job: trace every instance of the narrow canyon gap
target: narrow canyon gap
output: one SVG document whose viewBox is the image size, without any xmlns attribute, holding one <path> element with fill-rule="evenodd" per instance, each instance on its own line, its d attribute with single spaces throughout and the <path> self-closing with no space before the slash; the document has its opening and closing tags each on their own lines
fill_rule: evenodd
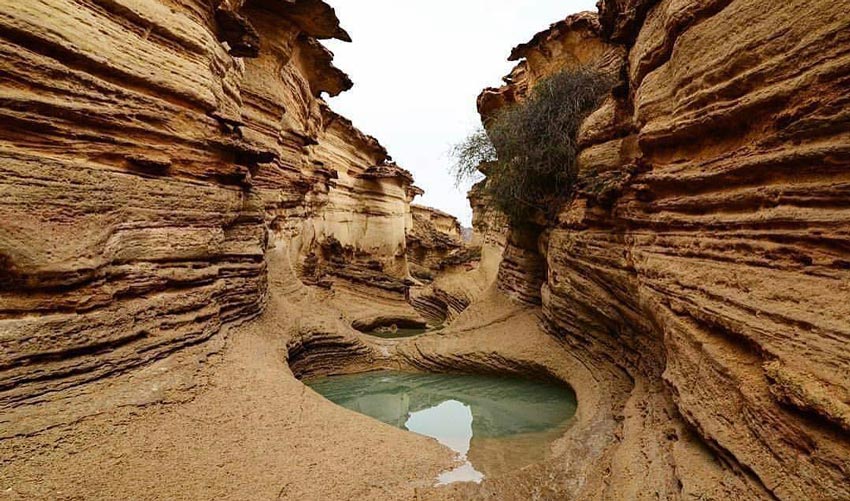
<svg viewBox="0 0 850 501">
<path fill-rule="evenodd" d="M 600 0 L 598 12 L 568 13 L 508 55 L 517 65 L 500 88 L 484 89 L 477 102 L 484 123 L 501 111 L 526 101 L 539 83 L 562 71 L 590 68 L 613 79 L 613 88 L 582 123 L 577 136 L 579 187 L 550 220 L 522 226 L 499 213 L 480 185 L 470 192 L 474 230 L 467 240 L 453 216 L 413 203 L 422 190 L 378 141 L 332 110 L 323 99 L 353 86 L 320 40 L 350 39 L 331 6 L 319 0 L 0 0 L 0 498 L 17 499 L 846 499 L 850 497 L 850 143 L 850 0 Z M 418 373 L 460 373 L 519 376 L 573 387 L 578 403 L 574 418 L 534 464 L 469 483 L 435 486 L 438 476 L 458 466 L 454 452 L 434 441 L 336 406 L 303 384 L 300 379 L 382 370 Z M 418 336 L 384 339 L 368 332 L 416 327 L 428 331 Z"/>
</svg>

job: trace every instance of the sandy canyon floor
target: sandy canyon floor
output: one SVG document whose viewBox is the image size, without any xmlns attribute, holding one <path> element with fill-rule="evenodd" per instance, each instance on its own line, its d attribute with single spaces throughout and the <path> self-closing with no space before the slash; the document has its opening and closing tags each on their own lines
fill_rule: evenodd
<svg viewBox="0 0 850 501">
<path fill-rule="evenodd" d="M 562 346 L 539 329 L 536 309 L 513 304 L 493 289 L 445 331 L 400 341 L 375 339 L 353 330 L 333 293 L 305 287 L 290 277 L 276 277 L 268 308 L 259 318 L 231 328 L 213 340 L 132 373 L 45 398 L 39 405 L 19 408 L 3 417 L 3 467 L 0 471 L 1 497 L 10 499 L 446 499 L 493 495 L 523 498 L 530 490 L 544 496 L 562 491 L 565 477 L 546 474 L 571 451 L 567 437 L 555 442 L 550 460 L 501 478 L 488 479 L 481 485 L 467 484 L 433 487 L 438 473 L 454 467 L 454 454 L 434 440 L 404 431 L 334 405 L 298 381 L 287 363 L 293 340 L 301 337 L 310 345 L 350 343 L 369 355 L 347 359 L 337 353 L 333 365 L 322 366 L 323 354 L 307 362 L 322 372 L 354 372 L 378 368 L 501 373 L 565 379 L 567 373 L 577 374 Z M 588 420 L 601 404 L 588 394 L 589 385 L 576 387 L 580 403 L 576 421 Z"/>
</svg>

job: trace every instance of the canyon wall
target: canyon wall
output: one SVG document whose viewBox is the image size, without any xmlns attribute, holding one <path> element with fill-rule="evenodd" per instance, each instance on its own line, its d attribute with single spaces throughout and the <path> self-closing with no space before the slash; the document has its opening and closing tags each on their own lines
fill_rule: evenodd
<svg viewBox="0 0 850 501">
<path fill-rule="evenodd" d="M 273 286 L 302 302 L 287 323 L 268 314 L 231 375 L 238 378 L 258 355 L 283 366 L 278 347 L 253 350 L 268 332 L 286 326 L 291 357 L 310 350 L 344 356 L 375 356 L 347 326 L 424 317 L 435 325 L 456 317 L 493 285 L 524 304 L 522 317 L 532 322 L 540 312 L 545 328 L 566 350 L 544 344 L 547 357 L 572 357 L 594 377 L 596 396 L 613 410 L 568 453 L 569 467 L 552 475 L 576 498 L 850 499 L 850 253 L 847 188 L 850 184 L 850 24 L 848 0 L 768 2 L 764 0 L 602 0 L 599 13 L 570 16 L 516 49 L 510 57 L 520 62 L 501 88 L 486 90 L 478 102 L 483 118 L 524 98 L 540 79 L 564 68 L 591 66 L 618 78 L 614 91 L 581 127 L 578 194 L 564 205 L 556 221 L 512 229 L 477 188 L 472 193 L 477 256 L 457 242 L 455 223 L 439 213 L 409 205 L 419 192 L 408 172 L 393 163 L 383 146 L 331 110 L 321 96 L 338 94 L 353 85 L 318 40 L 348 37 L 331 8 L 319 0 L 95 0 L 0 1 L 0 409 L 49 400 L 48 394 L 159 360 L 261 314 Z M 469 319 L 509 329 L 501 337 L 521 347 L 523 330 L 506 322 L 514 310 L 497 301 L 481 305 Z M 276 408 L 306 414 L 291 404 L 303 387 L 294 384 Z M 231 394 L 210 408 L 227 413 Z M 239 411 L 231 423 L 240 431 L 247 413 Z M 42 430 L 53 424 L 33 405 Z M 289 375 L 274 370 L 271 389 Z M 335 317 L 312 312 L 318 302 Z M 479 351 L 491 339 L 483 335 L 474 342 Z M 244 397 L 244 380 L 231 389 Z M 11 427 L 4 411 L 4 438 Z"/>
<path fill-rule="evenodd" d="M 461 225 L 455 217 L 435 209 L 417 205 L 411 205 L 411 224 L 407 236 L 407 259 L 413 270 L 413 275 L 421 279 L 432 280 L 435 274 L 454 263 L 459 264 L 464 247 L 461 237 Z"/>
<path fill-rule="evenodd" d="M 456 217 L 437 209 L 416 204 L 412 204 L 410 209 L 415 221 L 418 218 L 424 222 L 428 222 L 435 227 L 438 231 L 456 239 L 460 240 L 462 236 L 462 229 L 460 224 Z"/>
<path fill-rule="evenodd" d="M 0 214 L 0 404 L 11 404 L 146 363 L 213 337 L 226 323 L 250 319 L 262 311 L 267 297 L 267 249 L 283 247 L 304 279 L 321 282 L 332 273 L 387 284 L 402 301 L 407 229 L 411 225 L 410 202 L 417 193 L 410 174 L 392 163 L 383 147 L 326 107 L 322 94 L 336 95 L 352 86 L 348 77 L 332 65 L 332 55 L 317 40 L 332 37 L 348 40 L 332 9 L 321 1 L 151 1 L 0 0 Z"/>
<path fill-rule="evenodd" d="M 325 277 L 335 280 L 354 281 L 367 284 L 388 282 L 403 293 L 402 282 L 409 274 L 406 256 L 407 235 L 412 225 L 410 203 L 421 191 L 413 185 L 413 177 L 409 172 L 390 162 L 387 152 L 376 140 L 357 131 L 348 120 L 326 109 L 326 129 L 311 154 L 311 162 L 320 168 L 330 170 L 330 178 L 321 204 L 294 235 L 298 241 L 292 252 L 308 258 L 301 268 L 318 283 Z"/>
<path fill-rule="evenodd" d="M 501 89 L 488 89 L 478 101 L 483 117 L 525 96 L 535 81 L 551 72 L 590 64 L 621 76 L 612 93 L 581 127 L 579 192 L 535 241 L 512 251 L 510 242 L 499 278 L 500 287 L 515 297 L 533 302 L 538 279 L 545 324 L 596 377 L 631 389 L 620 396 L 618 437 L 594 468 L 605 481 L 591 481 L 577 489 L 577 497 L 621 499 L 644 497 L 730 499 L 847 499 L 850 495 L 850 340 L 848 208 L 846 189 L 850 180 L 850 123 L 846 111 L 850 93 L 850 4 L 846 0 L 774 2 L 739 0 L 701 2 L 602 0 L 599 23 L 592 14 L 574 15 L 515 50 L 514 56 L 525 57 Z"/>
<path fill-rule="evenodd" d="M 442 325 L 452 320 L 469 306 L 493 281 L 501 249 L 495 251 L 489 246 L 484 246 L 480 241 L 465 243 L 462 239 L 462 227 L 455 217 L 435 209 L 412 204 L 412 226 L 407 237 L 407 259 L 410 265 L 412 275 L 418 283 L 408 291 L 408 301 L 432 325 Z"/>
</svg>

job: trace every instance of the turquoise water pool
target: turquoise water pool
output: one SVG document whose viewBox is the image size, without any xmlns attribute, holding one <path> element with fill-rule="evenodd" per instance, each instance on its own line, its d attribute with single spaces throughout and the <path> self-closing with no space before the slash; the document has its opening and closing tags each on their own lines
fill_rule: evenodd
<svg viewBox="0 0 850 501">
<path fill-rule="evenodd" d="M 387 371 L 317 379 L 305 383 L 332 402 L 388 424 L 433 438 L 456 452 L 463 463 L 459 468 L 441 474 L 438 483 L 449 483 L 459 481 L 481 481 L 485 476 L 499 474 L 537 462 L 544 458 L 551 443 L 565 431 L 576 411 L 577 404 L 574 392 L 564 385 L 506 377 L 470 375 L 422 374 Z"/>
</svg>

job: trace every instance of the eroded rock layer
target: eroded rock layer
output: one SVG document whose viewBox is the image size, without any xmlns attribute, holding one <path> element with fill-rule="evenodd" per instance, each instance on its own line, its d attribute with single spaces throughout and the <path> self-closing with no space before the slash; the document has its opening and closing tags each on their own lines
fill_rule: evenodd
<svg viewBox="0 0 850 501">
<path fill-rule="evenodd" d="M 406 237 L 407 245 L 407 261 L 414 269 L 414 276 L 428 280 L 433 279 L 435 273 L 447 266 L 463 262 L 463 253 L 465 247 L 461 239 L 461 226 L 455 217 L 435 209 L 417 205 L 411 205 L 411 225 Z"/>
<path fill-rule="evenodd" d="M 262 211 L 259 199 L 247 190 L 251 170 L 269 153 L 239 136 L 230 125 L 240 120 L 239 84 L 244 69 L 217 40 L 212 13 L 198 2 L 174 11 L 156 2 L 105 2 L 99 5 L 70 1 L 3 2 L 0 26 L 2 54 L 0 152 L 3 222 L 1 226 L 0 319 L 3 400 L 14 399 L 61 386 L 65 382 L 102 376 L 210 337 L 224 321 L 250 317 L 259 311 L 264 296 Z"/>
<path fill-rule="evenodd" d="M 580 190 L 550 225 L 511 229 L 477 189 L 473 193 L 476 258 L 455 250 L 455 224 L 433 211 L 409 208 L 418 190 L 379 143 L 330 110 L 320 96 L 339 94 L 352 84 L 317 40 L 348 37 L 331 8 L 319 0 L 96 0 L 0 0 L 0 428 L 3 492 L 15 498 L 106 497 L 291 497 L 563 499 L 850 499 L 850 263 L 848 238 L 850 30 L 849 0 L 768 2 L 764 0 L 602 0 L 599 19 L 588 12 L 567 18 L 515 49 L 511 59 L 523 59 L 502 88 L 485 91 L 478 103 L 484 119 L 499 108 L 521 101 L 539 80 L 560 69 L 588 65 L 619 77 L 615 90 L 581 127 Z M 391 366 L 436 370 L 500 371 L 552 377 L 573 383 L 581 403 L 576 420 L 544 463 L 482 484 L 431 488 L 438 467 L 451 458 L 433 442 L 353 416 L 310 394 L 293 377 Z M 457 319 L 446 331 L 404 341 L 372 339 L 354 329 L 403 322 L 435 324 Z M 465 258 L 412 290 L 409 261 L 431 272 L 457 255 Z M 270 310 L 226 340 L 219 332 L 260 315 L 272 295 Z M 346 434 L 328 440 L 326 426 L 338 426 Z M 178 470 L 180 485 L 161 481 Z"/>
<path fill-rule="evenodd" d="M 320 95 L 336 95 L 352 85 L 347 76 L 331 64 L 332 54 L 319 44 L 317 38 L 348 38 L 330 7 L 319 1 L 272 2 L 261 0 L 214 2 L 37 0 L 25 2 L 0 1 L 0 214 L 0 403 L 12 403 L 137 366 L 211 338 L 225 323 L 249 319 L 261 312 L 267 296 L 266 250 L 283 243 L 304 280 L 331 284 L 335 276 L 391 289 L 401 304 L 408 271 L 405 256 L 410 201 L 417 193 L 409 173 L 391 163 L 384 147 L 327 108 Z"/>
<path fill-rule="evenodd" d="M 607 101 L 585 122 L 580 137 L 581 193 L 563 208 L 556 224 L 547 228 L 538 242 L 547 264 L 541 299 L 546 324 L 599 378 L 629 378 L 634 389 L 622 403 L 623 423 L 619 440 L 596 468 L 604 468 L 606 481 L 582 487 L 580 497 L 630 499 L 642 496 L 716 498 L 844 499 L 850 496 L 850 382 L 848 258 L 850 254 L 845 186 L 850 178 L 850 122 L 846 115 L 850 84 L 850 5 L 847 1 L 770 3 L 760 1 L 670 2 L 601 2 L 602 25 L 595 24 L 583 14 L 557 24 L 514 52 L 527 56 L 502 89 L 485 91 L 479 103 L 483 116 L 527 93 L 529 76 L 587 64 L 602 68 L 622 64 L 621 81 Z M 594 35 L 613 44 L 590 61 L 562 58 L 549 46 L 567 47 L 594 25 Z M 520 297 L 527 296 L 527 281 L 518 278 L 518 259 L 505 259 L 499 285 Z"/>
</svg>

